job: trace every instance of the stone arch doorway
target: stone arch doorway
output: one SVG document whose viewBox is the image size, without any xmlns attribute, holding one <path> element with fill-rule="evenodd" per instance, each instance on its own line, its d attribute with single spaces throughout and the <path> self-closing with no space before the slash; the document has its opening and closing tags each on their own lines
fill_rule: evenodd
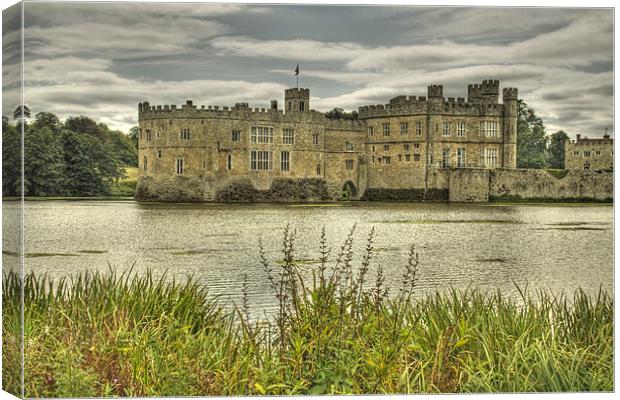
<svg viewBox="0 0 620 400">
<path fill-rule="evenodd" d="M 356 197 L 357 195 L 357 189 L 353 183 L 354 182 L 348 181 L 343 185 L 342 191 L 342 195 L 343 199 L 351 199 Z"/>
</svg>

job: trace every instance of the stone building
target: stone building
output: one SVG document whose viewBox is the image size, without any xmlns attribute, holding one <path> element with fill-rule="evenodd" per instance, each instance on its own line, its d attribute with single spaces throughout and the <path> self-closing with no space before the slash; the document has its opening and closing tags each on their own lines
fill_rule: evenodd
<svg viewBox="0 0 620 400">
<path fill-rule="evenodd" d="M 429 85 L 427 96 L 399 96 L 390 100 L 388 104 L 359 107 L 359 120 L 329 120 L 324 114 L 310 109 L 310 89 L 288 88 L 284 94 L 284 110 L 278 108 L 278 101 L 272 100 L 270 109 L 250 108 L 247 103 L 237 103 L 234 107 L 196 106 L 190 99 L 182 106 L 152 106 L 147 102 L 139 103 L 139 152 L 140 170 L 136 199 L 194 201 L 211 200 L 266 201 L 325 200 L 347 198 L 356 199 L 396 190 L 410 194 L 411 199 L 447 198 L 449 171 L 455 169 L 515 169 L 516 162 L 517 88 L 503 88 L 502 104 L 499 100 L 499 80 L 489 80 L 468 86 L 468 98 L 443 97 L 442 85 Z"/>
<path fill-rule="evenodd" d="M 565 147 L 565 168 L 572 170 L 590 170 L 594 171 L 601 170 L 613 170 L 613 140 L 606 132 L 603 138 L 599 138 L 591 139 L 586 137 L 582 138 L 580 134 L 576 134 L 576 139 L 567 141 Z"/>
</svg>

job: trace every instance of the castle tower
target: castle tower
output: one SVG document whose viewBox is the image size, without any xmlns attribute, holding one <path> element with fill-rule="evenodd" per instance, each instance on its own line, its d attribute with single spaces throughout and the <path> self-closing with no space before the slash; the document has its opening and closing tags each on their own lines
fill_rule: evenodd
<svg viewBox="0 0 620 400">
<path fill-rule="evenodd" d="M 483 80 L 481 87 L 481 95 L 483 102 L 488 103 L 494 104 L 498 104 L 499 90 L 499 80 Z"/>
<path fill-rule="evenodd" d="M 468 87 L 468 97 L 467 101 L 471 103 L 480 103 L 482 100 L 482 88 L 480 84 L 469 84 Z"/>
<path fill-rule="evenodd" d="M 294 112 L 304 112 L 310 110 L 310 93 L 309 89 L 305 88 L 290 88 L 285 90 L 285 113 Z"/>
<path fill-rule="evenodd" d="M 433 84 L 428 86 L 427 92 L 428 98 L 429 100 L 442 101 L 443 99 L 443 86 L 441 85 Z"/>
<path fill-rule="evenodd" d="M 503 128 L 503 147 L 502 168 L 516 169 L 517 141 L 517 110 L 518 90 L 515 88 L 503 88 L 504 119 Z"/>
</svg>

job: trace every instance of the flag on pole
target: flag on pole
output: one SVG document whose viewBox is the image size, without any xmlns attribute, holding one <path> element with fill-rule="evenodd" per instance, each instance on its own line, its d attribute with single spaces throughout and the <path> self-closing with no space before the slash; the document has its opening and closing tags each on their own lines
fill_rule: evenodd
<svg viewBox="0 0 620 400">
<path fill-rule="evenodd" d="M 298 62 L 295 70 L 295 75 L 298 76 L 299 74 L 299 65 Z"/>
</svg>

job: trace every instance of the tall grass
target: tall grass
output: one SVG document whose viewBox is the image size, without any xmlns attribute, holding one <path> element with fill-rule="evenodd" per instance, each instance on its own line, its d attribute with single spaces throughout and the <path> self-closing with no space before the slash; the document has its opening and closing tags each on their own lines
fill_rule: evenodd
<svg viewBox="0 0 620 400">
<path fill-rule="evenodd" d="M 194 395 L 450 392 L 613 391 L 613 301 L 604 291 L 591 298 L 579 289 L 570 297 L 540 292 L 533 298 L 525 292 L 520 302 L 496 293 L 484 294 L 476 290 L 442 292 L 419 300 L 412 299 L 419 265 L 417 251 L 412 247 L 403 269 L 400 288 L 386 288 L 382 269 L 372 267 L 374 231 L 370 232 L 361 261 L 354 265 L 353 228 L 340 247 L 329 248 L 324 230 L 318 248 L 320 262 L 314 269 L 296 261 L 297 236 L 290 228 L 284 232 L 282 244 L 283 261 L 271 264 L 261 244 L 259 251 L 261 263 L 279 305 L 271 321 L 257 321 L 249 317 L 246 281 L 242 288 L 244 302 L 230 312 L 220 307 L 201 285 L 190 279 L 179 283 L 165 276 L 155 279 L 152 274 L 83 272 L 57 281 L 30 273 L 25 278 L 25 394 L 29 397 L 145 396 Z M 19 308 L 5 308 L 4 324 L 5 344 L 18 336 Z M 19 277 L 10 273 L 3 276 L 3 302 L 19 294 Z M 5 369 L 5 388 L 18 391 L 19 371 Z"/>
</svg>

